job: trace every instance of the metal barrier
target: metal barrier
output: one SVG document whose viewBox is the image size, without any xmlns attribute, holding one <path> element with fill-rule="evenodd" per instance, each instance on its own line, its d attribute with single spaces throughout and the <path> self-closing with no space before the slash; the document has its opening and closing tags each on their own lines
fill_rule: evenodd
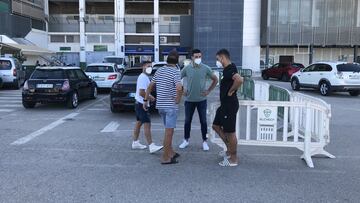
<svg viewBox="0 0 360 203">
<path fill-rule="evenodd" d="M 239 145 L 261 146 L 282 147 L 294 147 L 304 152 L 301 158 L 305 160 L 310 169 L 314 167 L 312 159 L 313 155 L 323 155 L 332 158 L 336 158 L 332 155 L 323 149 L 329 142 L 329 125 L 330 116 L 328 106 L 320 105 L 309 100 L 309 101 L 299 102 L 300 96 L 296 95 L 293 101 L 259 101 L 239 100 L 240 107 L 237 115 L 236 134 Z M 217 137 L 215 132 L 211 128 L 210 133 L 210 140 L 213 142 L 226 149 L 225 145 L 221 139 Z M 210 119 L 214 119 L 217 107 L 221 104 L 213 102 L 210 106 Z M 277 112 L 280 108 L 284 108 L 284 119 L 278 119 L 278 114 Z M 256 130 L 254 135 L 252 127 L 256 121 Z M 282 126 L 282 132 L 278 133 L 278 126 Z M 300 118 L 301 113 L 304 119 Z"/>
</svg>

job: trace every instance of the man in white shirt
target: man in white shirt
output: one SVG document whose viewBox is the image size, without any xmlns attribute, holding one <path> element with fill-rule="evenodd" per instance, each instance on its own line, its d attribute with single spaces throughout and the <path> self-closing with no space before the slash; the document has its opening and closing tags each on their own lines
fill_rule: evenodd
<svg viewBox="0 0 360 203">
<path fill-rule="evenodd" d="M 151 124 L 150 115 L 149 111 L 145 111 L 143 108 L 144 98 L 148 87 L 150 83 L 149 76 L 152 72 L 152 66 L 151 62 L 147 61 L 142 64 L 143 72 L 139 76 L 137 80 L 136 92 L 135 99 L 136 99 L 135 108 L 137 123 L 136 121 L 133 137 L 132 149 L 145 149 L 148 147 L 141 144 L 138 139 L 139 139 L 140 129 L 143 124 L 144 126 L 144 132 L 149 148 L 150 153 L 154 153 L 162 149 L 164 147 L 155 145 L 152 141 L 151 132 Z M 155 98 L 150 94 L 148 98 L 152 101 L 155 101 Z"/>
</svg>

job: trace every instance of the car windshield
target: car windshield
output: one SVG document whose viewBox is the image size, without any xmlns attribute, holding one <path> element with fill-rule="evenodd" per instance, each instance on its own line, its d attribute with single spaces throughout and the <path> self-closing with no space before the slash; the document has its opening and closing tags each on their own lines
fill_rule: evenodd
<svg viewBox="0 0 360 203">
<path fill-rule="evenodd" d="M 136 82 L 136 81 L 138 77 L 142 72 L 142 69 L 127 69 L 124 73 L 122 78 L 121 81 L 122 82 Z M 150 78 L 155 74 L 156 70 L 157 69 L 153 69 L 152 73 L 150 77 Z"/>
<path fill-rule="evenodd" d="M 301 64 L 296 63 L 291 66 L 302 69 L 305 67 Z"/>
<path fill-rule="evenodd" d="M 85 71 L 86 72 L 114 72 L 114 68 L 110 66 L 88 66 Z"/>
<path fill-rule="evenodd" d="M 0 60 L 0 70 L 10 70 L 11 68 L 11 64 L 10 60 Z"/>
<path fill-rule="evenodd" d="M 123 64 L 123 62 L 124 58 L 112 57 L 106 57 L 108 58 L 104 58 L 104 62 L 108 63 Z"/>
<path fill-rule="evenodd" d="M 337 64 L 337 68 L 339 72 L 360 72 L 360 65 L 358 64 L 339 64 L 338 66 Z"/>
<path fill-rule="evenodd" d="M 52 70 L 48 69 L 39 69 L 35 70 L 31 77 L 31 79 L 64 79 L 64 71 L 60 69 L 56 69 Z"/>
</svg>

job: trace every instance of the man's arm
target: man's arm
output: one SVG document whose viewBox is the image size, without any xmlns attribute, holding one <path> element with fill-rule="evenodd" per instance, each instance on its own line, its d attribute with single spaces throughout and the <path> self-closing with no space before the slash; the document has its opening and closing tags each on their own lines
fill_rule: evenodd
<svg viewBox="0 0 360 203">
<path fill-rule="evenodd" d="M 214 73 L 212 73 L 210 79 L 211 77 L 212 82 L 210 86 L 207 91 L 206 90 L 203 94 L 203 96 L 205 96 L 209 95 L 211 91 L 215 88 L 218 82 L 218 79 Z"/>
<path fill-rule="evenodd" d="M 232 96 L 235 91 L 238 90 L 243 83 L 243 77 L 242 77 L 237 73 L 233 75 L 232 80 L 234 81 L 233 84 L 228 93 L 228 96 Z"/>
<path fill-rule="evenodd" d="M 178 104 L 180 103 L 182 95 L 183 95 L 183 87 L 181 83 L 177 83 L 176 86 L 176 92 L 175 103 Z"/>
<path fill-rule="evenodd" d="M 141 97 L 145 98 L 146 96 L 146 91 L 148 91 L 144 89 L 140 89 L 139 94 Z M 154 101 L 155 100 L 154 95 L 153 97 L 150 93 L 149 96 L 148 96 L 150 100 L 150 101 Z"/>
<path fill-rule="evenodd" d="M 144 96 L 144 100 L 145 100 L 143 104 L 144 111 L 145 109 L 147 112 L 148 108 L 148 99 L 150 98 L 150 94 L 153 90 L 155 85 L 155 82 L 150 82 L 149 86 L 148 87 Z"/>
</svg>

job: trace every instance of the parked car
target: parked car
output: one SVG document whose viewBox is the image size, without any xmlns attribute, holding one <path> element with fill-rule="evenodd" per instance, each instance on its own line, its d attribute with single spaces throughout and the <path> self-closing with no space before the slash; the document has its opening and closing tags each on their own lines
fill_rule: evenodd
<svg viewBox="0 0 360 203">
<path fill-rule="evenodd" d="M 95 82 L 91 79 L 78 67 L 37 67 L 30 77 L 25 83 L 23 88 L 22 97 L 22 103 L 25 108 L 34 108 L 37 103 L 64 103 L 70 108 L 76 108 L 78 105 L 80 100 L 89 99 L 95 99 L 97 96 L 97 87 Z"/>
<path fill-rule="evenodd" d="M 87 66 L 85 70 L 86 75 L 87 75 L 93 79 L 96 83 L 98 88 L 111 88 L 114 82 L 120 78 L 121 74 L 118 69 L 115 63 L 95 63 Z"/>
<path fill-rule="evenodd" d="M 0 57 L 0 76 L 4 85 L 10 85 L 18 90 L 24 82 L 25 80 L 25 72 L 22 67 L 20 63 L 16 58 Z"/>
<path fill-rule="evenodd" d="M 0 76 L 0 88 L 2 88 L 3 84 L 2 78 Z"/>
<path fill-rule="evenodd" d="M 123 73 L 125 70 L 127 66 L 127 65 L 126 61 L 124 57 L 116 56 L 105 56 L 103 62 L 106 63 L 112 63 L 116 64 L 118 69 L 119 69 L 120 73 Z"/>
<path fill-rule="evenodd" d="M 274 65 L 267 69 L 262 70 L 262 77 L 264 80 L 268 80 L 270 78 L 275 78 L 284 81 L 289 81 L 292 75 L 296 72 L 305 67 L 303 65 L 299 63 L 285 64 L 278 63 Z"/>
<path fill-rule="evenodd" d="M 326 96 L 331 94 L 331 92 L 348 92 L 352 96 L 358 96 L 360 93 L 360 64 L 353 63 L 339 62 L 318 62 L 320 63 L 315 63 L 300 71 L 294 74 L 291 79 L 291 85 L 293 90 L 298 90 L 303 87 L 307 88 L 311 88 L 318 89 L 321 95 Z"/>
<path fill-rule="evenodd" d="M 135 101 L 136 88 L 136 84 L 138 76 L 143 72 L 142 68 L 129 68 L 128 70 L 127 68 L 119 81 L 115 82 L 111 89 L 110 98 L 110 107 L 112 112 L 118 112 L 119 110 L 134 109 Z M 153 68 L 153 72 L 150 76 L 150 79 L 154 74 L 157 68 Z M 154 109 L 154 103 L 151 104 L 151 109 Z M 151 93 L 155 96 L 156 94 L 155 92 Z"/>
</svg>

